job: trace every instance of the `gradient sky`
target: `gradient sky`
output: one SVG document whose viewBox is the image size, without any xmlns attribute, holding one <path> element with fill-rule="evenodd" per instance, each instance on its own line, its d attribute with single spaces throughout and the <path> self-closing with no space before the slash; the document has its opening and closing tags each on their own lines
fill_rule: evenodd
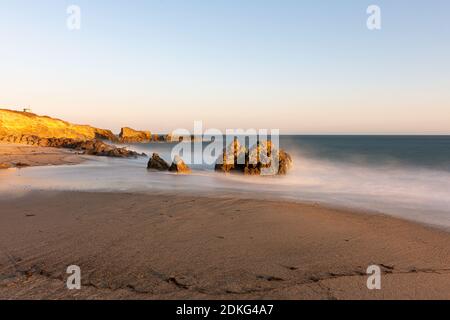
<svg viewBox="0 0 450 320">
<path fill-rule="evenodd" d="M 45 114 L 78 123 L 86 123 L 119 131 L 121 125 L 164 132 L 177 128 L 192 128 L 194 120 L 202 120 L 207 128 L 280 128 L 282 133 L 450 133 L 450 4 L 449 0 L 413 1 L 321 0 L 317 1 L 285 0 L 150 0 L 146 1 L 104 0 L 0 0 L 0 107 L 9 108 L 28 106 L 36 113 Z M 369 31 L 366 26 L 366 8 L 372 4 L 380 5 L 382 12 L 382 31 Z M 81 31 L 69 31 L 66 26 L 66 7 L 71 4 L 80 5 L 82 12 Z"/>
</svg>

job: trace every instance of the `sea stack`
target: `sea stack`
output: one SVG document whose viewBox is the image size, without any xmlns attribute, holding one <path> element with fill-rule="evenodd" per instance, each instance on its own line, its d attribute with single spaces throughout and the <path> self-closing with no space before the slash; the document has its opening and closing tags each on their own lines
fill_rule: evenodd
<svg viewBox="0 0 450 320">
<path fill-rule="evenodd" d="M 215 166 L 215 170 L 227 173 L 232 172 L 239 172 L 245 175 L 286 175 L 293 165 L 292 157 L 282 149 L 279 150 L 273 147 L 271 141 L 260 141 L 254 146 L 248 150 L 240 144 L 236 138 L 233 143 L 227 147 L 219 158 Z"/>
<path fill-rule="evenodd" d="M 183 174 L 187 174 L 191 173 L 191 169 L 186 165 L 182 159 L 182 158 L 177 155 L 174 159 L 172 164 L 169 169 L 169 171 L 178 173 Z"/>
<path fill-rule="evenodd" d="M 167 171 L 169 168 L 169 164 L 156 153 L 153 153 L 153 154 L 149 161 L 148 160 L 147 169 L 151 170 L 162 171 Z"/>
</svg>

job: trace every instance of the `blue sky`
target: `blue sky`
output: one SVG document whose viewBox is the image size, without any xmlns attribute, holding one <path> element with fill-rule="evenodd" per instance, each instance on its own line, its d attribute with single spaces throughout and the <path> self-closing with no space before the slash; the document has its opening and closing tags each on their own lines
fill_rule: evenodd
<svg viewBox="0 0 450 320">
<path fill-rule="evenodd" d="M 37 113 L 55 116 L 79 123 L 88 123 L 117 130 L 124 125 L 156 131 L 166 131 L 177 128 L 192 128 L 193 120 L 203 120 L 205 127 L 230 128 L 280 128 L 283 133 L 450 133 L 450 2 L 445 0 L 419 1 L 381 1 L 347 0 L 341 1 L 233 0 L 121 1 L 0 0 L 0 107 L 29 106 Z M 366 9 L 371 3 L 381 7 L 382 30 L 370 32 L 366 27 Z M 81 7 L 81 31 L 69 31 L 66 26 L 66 7 L 72 3 Z"/>
</svg>

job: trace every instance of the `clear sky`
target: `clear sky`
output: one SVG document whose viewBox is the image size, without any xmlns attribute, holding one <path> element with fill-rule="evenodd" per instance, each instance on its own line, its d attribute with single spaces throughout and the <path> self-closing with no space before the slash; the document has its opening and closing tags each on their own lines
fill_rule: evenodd
<svg viewBox="0 0 450 320">
<path fill-rule="evenodd" d="M 309 0 L 127 0 L 0 0 L 0 107 L 30 106 L 35 113 L 54 116 L 78 123 L 85 123 L 117 130 L 123 125 L 164 132 L 177 128 L 192 128 L 194 120 L 202 120 L 207 128 L 278 128 L 285 133 L 450 133 L 450 1 L 372 0 Z M 371 31 L 366 28 L 367 6 L 375 4 L 381 8 L 382 30 Z M 81 7 L 81 31 L 69 31 L 66 26 L 67 8 L 71 3 Z"/>
</svg>

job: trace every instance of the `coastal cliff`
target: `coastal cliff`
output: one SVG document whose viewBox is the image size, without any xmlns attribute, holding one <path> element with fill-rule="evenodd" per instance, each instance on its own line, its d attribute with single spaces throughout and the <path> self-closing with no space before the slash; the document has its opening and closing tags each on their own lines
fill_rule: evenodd
<svg viewBox="0 0 450 320">
<path fill-rule="evenodd" d="M 97 138 L 102 139 L 106 139 L 112 141 L 117 141 L 117 137 L 109 130 L 97 128 L 87 125 L 72 124 L 68 122 L 46 116 L 40 116 L 32 113 L 16 111 L 12 110 L 0 109 L 0 138 L 9 136 L 20 137 L 24 135 L 31 136 L 35 136 L 41 138 L 61 138 L 79 140 L 92 140 Z"/>
<path fill-rule="evenodd" d="M 88 125 L 79 125 L 46 116 L 39 116 L 32 113 L 0 109 L 0 142 L 9 143 L 24 144 L 39 147 L 49 147 L 71 149 L 77 150 L 89 155 L 116 157 L 135 157 L 143 155 L 123 148 L 119 148 L 105 143 L 101 140 L 109 140 L 113 142 L 118 142 L 117 137 L 109 130 L 96 128 Z"/>
</svg>

